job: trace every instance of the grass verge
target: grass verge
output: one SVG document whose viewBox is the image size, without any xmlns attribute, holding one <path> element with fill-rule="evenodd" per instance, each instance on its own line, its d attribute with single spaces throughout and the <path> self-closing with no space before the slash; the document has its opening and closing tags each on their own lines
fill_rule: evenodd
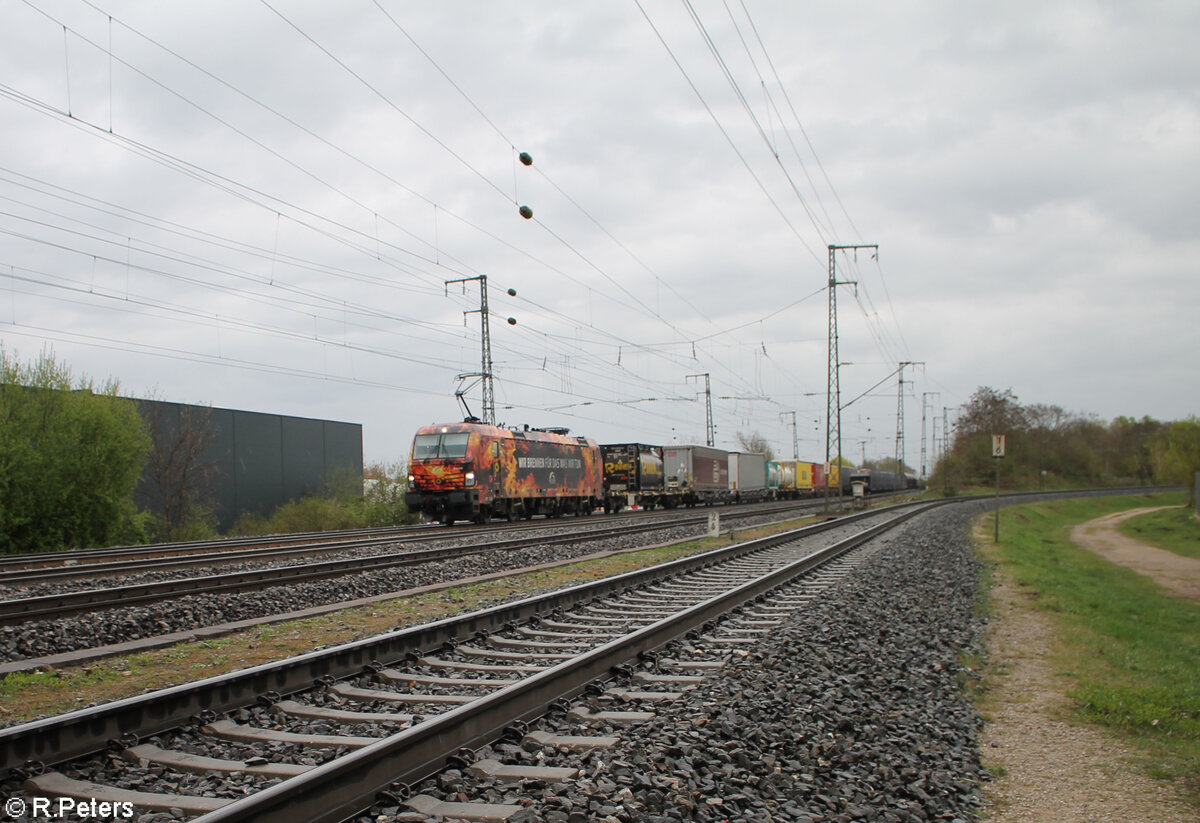
<svg viewBox="0 0 1200 823">
<path fill-rule="evenodd" d="M 1140 540 L 1156 547 L 1185 556 L 1200 559 L 1200 518 L 1197 518 L 1192 509 L 1182 505 L 1175 505 L 1171 508 L 1136 516 L 1126 521 L 1118 526 L 1119 531 L 1129 537 Z"/>
<path fill-rule="evenodd" d="M 403 597 L 316 617 L 263 626 L 223 636 L 125 656 L 108 658 L 77 668 L 9 674 L 0 681 L 0 724 L 11 725 L 46 715 L 54 715 L 91 705 L 282 659 L 320 648 L 347 642 L 555 588 L 595 580 L 654 565 L 730 543 L 731 537 L 701 539 L 605 557 L 411 597 Z M 800 526 L 799 520 L 759 529 L 736 531 L 738 542 Z"/>
<path fill-rule="evenodd" d="M 983 544 L 983 553 L 1032 596 L 1033 605 L 1050 616 L 1058 628 L 1057 664 L 1077 716 L 1112 730 L 1144 754 L 1144 767 L 1152 776 L 1181 784 L 1193 803 L 1200 802 L 1200 604 L 1168 596 L 1161 587 L 1136 572 L 1111 563 L 1071 542 L 1069 535 L 1071 525 L 1117 511 L 1170 502 L 1170 496 L 1136 496 L 1108 498 L 1085 498 L 1003 509 L 1000 545 Z M 991 535 L 990 514 L 983 532 Z"/>
</svg>

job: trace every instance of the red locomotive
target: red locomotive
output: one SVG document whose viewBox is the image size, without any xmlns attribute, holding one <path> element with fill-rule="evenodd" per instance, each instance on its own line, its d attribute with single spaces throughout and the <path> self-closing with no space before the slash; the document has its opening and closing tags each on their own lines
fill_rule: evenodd
<svg viewBox="0 0 1200 823">
<path fill-rule="evenodd" d="M 602 459 L 598 445 L 585 437 L 569 437 L 567 429 L 509 429 L 472 421 L 424 426 L 417 431 L 410 458 L 409 490 L 406 494 L 407 507 L 448 525 L 463 519 L 483 523 L 493 516 L 514 520 L 539 514 L 556 517 L 566 513 L 589 514 L 603 503 Z"/>
</svg>

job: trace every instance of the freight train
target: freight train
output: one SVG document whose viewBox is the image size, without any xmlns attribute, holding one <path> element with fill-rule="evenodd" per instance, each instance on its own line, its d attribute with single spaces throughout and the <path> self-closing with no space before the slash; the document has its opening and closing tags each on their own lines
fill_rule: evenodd
<svg viewBox="0 0 1200 823">
<path fill-rule="evenodd" d="M 409 487 L 405 498 L 409 509 L 448 525 L 462 519 L 482 523 L 493 517 L 528 519 L 537 513 L 551 518 L 569 514 L 587 515 L 600 508 L 607 512 L 800 498 L 824 495 L 830 482 L 848 495 L 853 474 L 833 465 L 827 479 L 824 464 L 801 461 L 769 461 L 761 454 L 726 451 L 701 445 L 661 446 L 633 443 L 599 445 L 587 438 L 570 436 L 568 429 L 504 428 L 469 419 L 461 423 L 438 424 L 421 427 L 415 435 L 409 463 Z"/>
</svg>

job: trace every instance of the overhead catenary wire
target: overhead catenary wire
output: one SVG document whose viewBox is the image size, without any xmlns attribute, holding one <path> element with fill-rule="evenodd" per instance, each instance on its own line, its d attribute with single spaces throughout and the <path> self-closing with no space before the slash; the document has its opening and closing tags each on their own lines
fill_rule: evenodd
<svg viewBox="0 0 1200 823">
<path fill-rule="evenodd" d="M 377 216 L 378 212 L 351 197 L 347 193 L 273 149 L 201 105 L 123 59 L 117 57 L 110 52 L 109 57 L 169 94 L 179 99 L 216 122 L 221 124 L 267 153 L 283 162 L 294 169 L 351 201 L 363 209 Z M 133 33 L 147 40 L 206 76 L 241 95 L 278 117 L 352 159 L 356 158 L 298 123 L 241 91 L 173 51 L 162 46 L 131 27 L 124 27 Z M 157 153 L 161 157 L 181 165 L 177 170 L 184 170 L 193 175 L 200 174 L 209 175 L 214 179 L 230 185 L 236 185 L 234 181 L 173 156 L 127 138 L 122 138 L 111 130 L 111 126 L 106 133 L 125 141 L 127 145 L 136 145 L 141 151 Z M 13 98 L 39 108 L 45 113 L 56 113 L 54 107 L 29 95 L 24 95 L 7 86 L 2 87 Z M 70 120 L 104 132 L 98 125 L 74 117 L 69 110 L 65 112 L 57 111 L 60 115 L 64 114 Z M 66 25 L 43 10 L 34 6 L 27 0 L 23 1 L 40 14 L 67 29 Z M 102 51 L 104 47 L 75 30 L 71 32 L 92 47 Z M 419 195 L 394 178 L 388 178 L 390 182 L 419 197 Z M 398 224 L 391 224 L 396 228 L 419 240 L 417 236 Z M 103 13 L 100 9 L 86 0 L 82 1 L 90 7 Z M 376 168 L 370 167 L 374 171 L 382 176 L 388 177 Z M 256 191 L 259 196 L 266 193 Z M 279 203 L 286 204 L 286 200 Z"/>
<path fill-rule="evenodd" d="M 301 129 L 320 140 L 327 145 L 334 145 L 320 137 L 310 130 L 302 126 L 292 119 L 288 118 L 272 108 L 266 106 L 256 99 L 246 94 L 234 86 L 219 78 L 215 75 L 200 67 L 180 55 L 176 52 L 165 47 L 133 28 L 121 23 L 122 26 L 128 29 L 144 39 L 154 43 L 168 53 L 200 71 L 209 77 L 220 83 L 224 86 L 234 91 L 258 105 L 262 106 L 272 113 L 284 119 L 291 124 Z M 667 321 L 647 306 L 642 301 L 616 281 L 612 279 L 610 275 L 590 261 L 585 255 L 569 243 L 539 221 L 537 221 L 561 243 L 576 254 L 586 263 L 611 282 L 630 299 L 634 301 L 645 310 L 647 314 L 654 316 L 667 323 Z M 378 89 L 367 81 L 358 73 L 349 68 L 345 63 L 338 58 L 299 27 L 279 12 L 264 2 L 264 4 L 274 12 L 278 16 L 279 16 L 300 33 L 310 42 L 340 66 L 346 70 L 360 82 L 362 83 L 374 93 L 378 96 L 386 100 L 386 96 Z M 449 150 L 445 143 L 439 140 L 427 130 L 421 127 L 423 132 L 430 136 L 441 146 Z M 464 160 L 452 151 L 451 152 L 454 156 L 473 170 L 479 176 L 483 177 L 483 175 L 472 167 Z M 482 114 L 482 110 L 472 102 L 473 107 L 487 119 L 486 116 Z M 686 337 L 687 335 L 679 329 L 674 330 L 682 337 Z M 389 101 L 386 101 L 395 109 L 399 111 L 403 114 L 403 111 Z M 445 77 L 453 84 L 453 82 L 445 72 L 442 72 Z M 498 191 L 500 191 L 499 186 L 493 183 L 492 187 Z M 392 182 L 403 185 L 394 180 L 394 178 L 386 177 Z M 88 5 L 100 11 L 95 5 L 89 2 Z M 454 217 L 461 220 L 462 218 L 455 214 L 449 213 Z M 240 130 L 234 128 L 239 134 L 245 134 Z M 374 171 L 378 171 L 372 166 L 367 166 Z M 412 193 L 415 193 L 410 188 L 406 187 L 405 188 Z M 215 116 L 205 110 L 206 114 L 215 117 Z M 221 122 L 226 122 L 219 118 L 215 118 Z M 353 159 L 358 160 L 352 155 L 348 155 Z M 440 262 L 436 257 L 434 263 Z M 405 117 L 411 121 L 412 119 L 405 115 Z M 496 131 L 503 136 L 503 132 Z M 566 273 L 556 270 L 559 273 L 565 274 Z M 608 299 L 612 299 L 606 295 L 604 296 Z M 436 209 L 438 204 L 433 204 Z M 377 218 L 378 214 L 376 211 L 375 215 Z M 546 264 L 549 268 L 554 269 L 554 267 L 550 267 Z M 422 198 L 429 202 L 427 198 Z M 531 258 L 538 262 L 536 258 Z M 492 234 L 493 239 L 498 239 L 493 236 Z M 441 71 L 440 67 L 437 68 Z M 409 39 L 412 39 L 410 35 Z M 463 96 L 466 97 L 465 93 Z M 471 101 L 467 98 L 470 103 Z"/>
<path fill-rule="evenodd" d="M 330 53 L 326 52 L 328 51 L 322 48 L 322 51 L 328 54 Z M 356 74 L 355 75 L 357 78 L 358 76 L 360 80 L 363 79 Z M 206 74 L 209 74 L 209 76 L 214 76 L 212 75 L 211 74 L 206 72 Z M 194 65 L 195 64 L 191 64 L 190 61 L 186 61 L 189 62 L 190 65 Z M 241 133 L 243 132 L 240 132 L 240 130 L 236 130 L 235 128 L 235 131 L 239 131 L 240 134 Z M 336 61 L 340 63 L 338 64 L 341 64 L 341 61 Z M 379 94 L 378 90 L 375 90 L 377 94 L 378 92 Z M 291 122 L 294 124 L 294 121 L 288 121 Z M 311 38 L 307 38 L 311 40 L 313 38 L 309 37 Z M 331 58 L 332 57 L 334 56 L 330 54 Z M 169 52 L 173 54 L 175 53 L 173 52 Z M 94 4 L 92 7 L 95 8 Z M 92 45 L 97 45 L 93 43 Z M 366 84 L 369 86 L 370 86 L 370 84 Z M 220 118 L 216 118 L 219 120 L 220 120 Z M 93 5 L 91 4 L 89 3 L 89 5 Z M 210 116 L 214 116 L 212 115 L 210 114 Z M 277 14 L 279 13 L 277 12 L 276 12 Z M 318 44 L 317 44 L 318 46 L 320 45 Z M 335 58 L 334 58 L 335 60 L 337 59 Z M 631 297 L 633 296 L 631 295 L 630 295 Z M 643 304 L 642 304 L 643 306 L 645 305 Z M 227 85 L 229 84 L 224 84 Z M 169 49 L 168 51 L 170 51 Z M 150 79 L 152 79 L 151 77 Z M 155 82 L 157 82 L 156 80 Z M 161 85 L 160 83 L 159 85 Z M 207 111 L 206 113 L 208 113 Z M 224 122 L 223 120 L 222 122 Z M 244 134 L 243 136 L 245 136 Z M 628 292 L 627 293 L 628 295 Z"/>
<path fill-rule="evenodd" d="M 417 41 L 400 23 L 375 0 L 375 4 L 392 24 L 496 133 L 513 151 L 515 164 L 516 144 L 483 109 Z M 538 224 L 565 247 L 578 256 L 585 264 L 603 277 L 619 291 L 650 315 L 662 322 L 684 339 L 690 337 L 638 297 L 541 220 L 536 220 Z M 687 298 L 672 287 L 622 243 L 575 199 L 547 175 L 541 167 L 536 166 L 537 173 L 603 233 L 645 270 L 670 289 L 674 295 L 700 316 L 705 317 Z"/>
<path fill-rule="evenodd" d="M 788 93 L 786 87 L 783 83 L 758 30 L 744 0 L 739 0 L 740 4 L 775 80 L 786 102 L 795 122 L 809 149 L 829 188 L 857 239 L 862 242 L 862 235 L 855 225 L 853 220 L 843 203 L 827 173 L 805 130 Z"/>
<path fill-rule="evenodd" d="M 372 275 L 364 271 L 348 269 L 291 255 L 182 225 L 98 199 L 43 181 L 34 179 L 8 168 L 0 167 L 0 181 L 50 199 L 81 208 L 183 239 L 197 241 L 210 246 L 261 260 L 272 259 L 290 266 L 391 289 L 424 293 L 441 293 L 432 287 Z M 45 214 L 56 214 L 65 220 L 82 223 L 100 231 L 109 232 L 106 228 L 11 197 L 0 195 L 0 199 L 19 204 Z M 424 273 L 395 257 L 388 262 L 397 269 L 422 277 Z M 383 261 L 382 255 L 377 251 L 375 259 Z M 3 175 L 20 178 L 4 180 Z"/>
<path fill-rule="evenodd" d="M 765 144 L 796 197 L 823 245 L 828 245 L 823 228 L 818 222 L 815 215 L 782 161 L 778 153 L 713 39 L 690 0 L 682 0 L 693 22 L 709 51 L 758 134 Z"/>
<path fill-rule="evenodd" d="M 691 316 L 697 320 L 703 319 L 709 328 L 699 329 L 693 324 L 686 328 L 682 325 L 665 335 L 660 334 L 647 336 L 643 330 L 631 335 L 628 328 L 610 328 L 611 324 L 601 323 L 593 324 L 576 315 L 564 312 L 553 301 L 537 300 L 525 304 L 527 309 L 536 309 L 536 314 L 522 315 L 522 325 L 497 351 L 505 353 L 505 358 L 497 358 L 502 368 L 517 369 L 521 361 L 530 359 L 530 355 L 539 347 L 571 358 L 569 368 L 574 374 L 573 382 L 564 378 L 564 383 L 581 387 L 580 374 L 593 378 L 592 385 L 605 391 L 591 390 L 585 393 L 600 399 L 609 386 L 630 383 L 631 350 L 649 357 L 657 357 L 665 351 L 672 355 L 663 359 L 668 368 L 686 366 L 689 371 L 697 368 L 692 357 L 713 358 L 719 363 L 715 368 L 726 368 L 732 384 L 738 386 L 727 390 L 732 395 L 749 393 L 749 389 L 760 390 L 763 381 L 760 366 L 781 372 L 795 371 L 766 353 L 766 348 L 779 345 L 768 330 L 759 334 L 766 337 L 761 355 L 754 354 L 754 368 L 739 371 L 731 357 L 745 357 L 745 362 L 749 362 L 750 353 L 759 343 L 732 343 L 732 337 L 742 337 L 739 333 L 780 315 L 783 310 L 773 309 L 760 319 L 732 323 L 724 322 L 718 323 L 694 310 Z M 427 288 L 429 281 L 444 278 L 444 273 L 436 270 L 445 262 L 450 262 L 448 257 L 441 257 L 442 245 L 434 235 L 432 244 L 426 239 L 421 240 L 419 248 L 414 243 L 414 251 L 422 251 L 423 257 L 412 258 L 410 276 L 399 278 L 392 288 L 420 290 Z M 328 218 L 315 212 L 314 216 L 297 225 L 314 224 L 319 220 L 333 239 L 360 254 L 369 254 L 373 258 L 388 257 L 385 237 L 381 256 L 379 232 L 357 230 L 358 234 L 349 242 L 348 225 L 336 226 L 325 222 Z M 280 245 L 268 239 L 257 243 L 254 252 L 247 250 L 240 252 L 261 260 L 261 253 L 266 250 L 271 261 L 320 273 L 324 262 L 315 257 L 304 258 L 291 255 Z M 591 250 L 583 251 L 585 247 L 577 245 L 581 252 L 577 257 L 583 265 L 583 274 L 579 275 L 580 267 L 573 264 L 564 267 L 573 278 L 570 282 L 590 289 L 596 282 L 592 266 L 603 275 L 615 273 L 601 259 L 592 255 Z M 298 213 L 292 209 L 292 204 L 274 204 L 269 196 L 261 197 L 251 195 L 258 205 L 274 217 L 276 227 L 283 226 Z M 125 251 L 133 250 L 135 255 L 142 246 L 153 247 L 157 241 L 160 251 L 168 249 L 174 241 L 170 239 L 155 238 L 143 231 L 143 238 L 136 237 L 140 229 L 135 228 L 132 239 L 124 247 Z M 628 254 L 643 270 L 652 271 L 634 250 L 618 240 L 616 236 L 579 205 L 581 211 L 595 226 Z M 512 142 L 498 125 L 499 118 L 491 119 L 482 106 L 478 106 L 464 94 L 480 116 L 489 121 L 497 135 L 511 147 Z M 653 310 L 643 301 L 641 314 L 651 311 L 664 325 L 654 327 L 658 332 L 672 327 L 668 324 L 675 319 L 657 307 Z M 551 179 L 540 165 L 534 170 L 568 201 L 578 206 L 578 200 Z M 667 280 L 655 274 L 655 278 L 663 288 L 671 290 L 680 303 L 695 308 L 688 296 L 675 290 Z M 450 270 L 458 274 L 469 274 L 488 267 L 475 260 L 474 265 L 462 264 Z M 570 233 L 554 226 L 552 236 L 564 246 L 571 248 Z M 365 209 L 371 211 L 368 220 L 379 221 L 381 211 L 364 202 Z M 621 359 L 616 353 L 624 348 L 626 363 L 618 368 L 608 361 Z M 603 293 L 604 299 L 620 302 L 624 295 L 614 287 L 612 297 Z M 376 268 L 361 273 L 362 277 L 383 279 Z M 196 257 L 215 262 L 215 253 L 201 251 Z M 160 152 L 170 145 L 154 150 L 147 147 L 139 152 L 148 158 L 156 151 Z M 336 300 L 330 300 L 328 308 L 323 310 L 331 315 L 337 311 Z M 238 184 L 221 185 L 221 189 L 232 193 L 238 190 Z M 577 334 L 563 328 L 568 325 L 582 327 L 583 333 Z M 207 170 L 198 170 L 192 175 L 198 180 L 208 176 Z M 182 171 L 183 167 L 167 161 L 167 167 Z M 346 266 L 346 276 L 356 276 L 352 266 Z M 646 341 L 664 337 L 669 339 L 661 344 Z M 684 350 L 694 346 L 696 350 L 690 357 L 685 355 Z M 67 120 L 75 119 L 73 126 L 80 129 L 79 120 L 68 115 Z M 86 252 L 85 244 L 77 243 L 78 251 Z M 452 245 L 444 247 L 451 253 L 459 250 Z M 453 85 L 459 85 L 446 74 L 446 80 Z M 543 256 L 543 260 L 549 268 L 552 261 Z M 113 60 L 110 35 L 109 60 Z M 119 262 L 119 254 L 109 254 L 113 259 Z M 431 208 L 440 211 L 440 204 L 434 203 Z M 638 393 L 631 390 L 627 395 L 614 395 L 627 397 Z M 470 328 L 463 336 L 474 334 Z M 114 143 L 124 136 L 115 135 Z M 541 216 L 553 216 L 548 212 L 542 212 Z M 536 338 L 541 344 L 529 342 Z M 703 368 L 708 369 L 710 365 L 706 361 Z M 365 303 L 363 307 L 372 307 L 371 303 Z M 576 392 L 566 396 L 577 396 L 580 392 Z M 747 414 L 746 408 L 741 408 L 742 414 Z M 119 245 L 115 240 L 113 249 Z M 381 11 L 387 12 L 377 3 Z M 322 299 L 336 296 L 331 294 Z M 242 197 L 249 192 L 242 191 Z"/>
<path fill-rule="evenodd" d="M 472 108 L 510 147 L 515 153 L 516 148 L 513 142 L 502 130 L 432 56 L 397 20 L 376 2 L 376 6 L 418 51 Z M 589 212 L 545 173 L 539 166 L 536 170 L 542 178 L 645 270 L 652 274 L 658 282 L 665 285 L 692 310 L 714 325 L 713 321 L 698 311 L 693 304 L 665 281 L 621 242 Z M 615 279 L 606 271 L 598 266 L 578 249 L 539 220 L 538 224 L 589 266 L 612 284 L 649 315 L 663 322 L 684 340 L 695 337 L 676 327 Z"/>
<path fill-rule="evenodd" d="M 772 195 L 715 113 L 668 43 L 639 0 L 634 0 L 639 10 L 670 57 L 728 144 L 791 233 L 795 236 L 802 246 L 816 262 L 823 263 L 822 258 L 809 244 L 787 216 L 778 202 Z"/>
<path fill-rule="evenodd" d="M 773 111 L 779 118 L 781 132 L 786 138 L 796 160 L 798 162 L 824 218 L 824 223 L 818 226 L 815 215 L 810 212 L 810 216 L 820 232 L 824 228 L 824 236 L 833 236 L 836 232 L 835 224 L 827 209 L 818 189 L 809 172 L 808 166 L 802 158 L 801 154 L 792 137 L 791 130 L 784 124 L 784 119 L 766 82 L 750 47 L 745 38 L 729 4 L 728 0 L 723 0 L 726 11 L 758 79 L 763 90 L 768 116 Z M 748 10 L 742 1 L 742 8 L 748 22 L 757 39 L 759 48 L 774 73 L 774 67 L 765 45 L 758 34 Z M 786 90 L 775 73 L 776 83 L 786 99 Z M 771 147 L 783 169 L 782 161 L 777 150 L 774 145 L 774 141 L 770 141 Z M 809 149 L 815 161 L 820 165 L 820 160 L 810 142 Z M 798 117 L 794 117 L 798 127 L 803 134 L 803 129 Z"/>
</svg>

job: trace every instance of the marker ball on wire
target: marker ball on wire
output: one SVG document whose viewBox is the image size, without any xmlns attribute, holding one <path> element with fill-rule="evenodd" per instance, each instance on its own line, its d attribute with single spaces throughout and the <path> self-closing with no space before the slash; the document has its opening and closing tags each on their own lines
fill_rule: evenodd
<svg viewBox="0 0 1200 823">
<path fill-rule="evenodd" d="M 525 205 L 521 205 L 519 209 L 521 216 L 528 220 L 533 217 L 533 210 L 529 207 Z"/>
<path fill-rule="evenodd" d="M 515 297 L 517 293 L 515 289 L 516 288 L 510 288 L 506 291 L 509 296 L 513 296 Z"/>
<path fill-rule="evenodd" d="M 526 166 L 531 166 L 533 161 L 532 156 L 527 152 L 522 151 L 518 156 L 519 161 Z"/>
</svg>

